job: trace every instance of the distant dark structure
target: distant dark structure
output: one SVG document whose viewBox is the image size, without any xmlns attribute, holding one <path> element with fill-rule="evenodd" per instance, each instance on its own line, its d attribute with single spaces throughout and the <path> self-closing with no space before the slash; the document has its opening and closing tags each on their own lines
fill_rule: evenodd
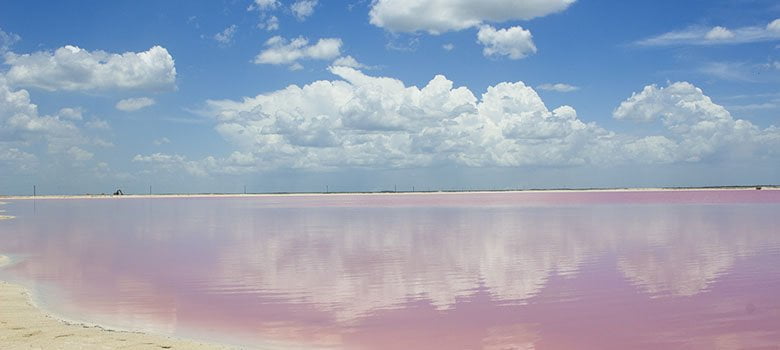
<svg viewBox="0 0 780 350">
<path fill-rule="evenodd" d="M 113 195 L 117 196 L 121 195 L 125 195 L 124 194 L 121 189 L 117 189 L 114 193 Z"/>
<path fill-rule="evenodd" d="M 762 188 L 761 186 L 758 186 L 754 189 L 759 190 L 763 189 Z"/>
</svg>

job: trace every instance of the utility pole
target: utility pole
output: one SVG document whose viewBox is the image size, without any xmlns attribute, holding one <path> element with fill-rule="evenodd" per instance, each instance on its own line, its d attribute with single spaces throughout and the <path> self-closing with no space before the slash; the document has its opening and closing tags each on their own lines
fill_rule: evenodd
<svg viewBox="0 0 780 350">
<path fill-rule="evenodd" d="M 152 187 L 150 184 L 149 189 L 149 194 L 151 197 L 152 193 Z"/>
<path fill-rule="evenodd" d="M 33 185 L 33 197 L 36 197 L 36 191 L 37 193 L 36 185 Z"/>
<path fill-rule="evenodd" d="M 329 193 L 329 187 L 330 186 L 326 185 L 326 193 Z"/>
<path fill-rule="evenodd" d="M 398 193 L 397 192 L 397 185 L 394 184 L 394 192 Z"/>
<path fill-rule="evenodd" d="M 244 194 L 247 194 L 246 187 L 246 185 L 243 186 L 244 190 L 244 192 L 243 190 Z"/>
</svg>

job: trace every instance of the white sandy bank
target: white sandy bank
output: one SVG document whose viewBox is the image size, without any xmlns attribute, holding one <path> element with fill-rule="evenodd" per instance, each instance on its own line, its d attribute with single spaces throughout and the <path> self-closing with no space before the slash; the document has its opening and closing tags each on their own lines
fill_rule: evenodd
<svg viewBox="0 0 780 350">
<path fill-rule="evenodd" d="M 54 318 L 33 305 L 30 295 L 26 289 L 20 286 L 0 281 L 0 349 L 185 349 L 231 349 L 226 346 L 202 343 L 163 336 L 134 332 L 108 330 L 98 326 L 68 322 Z M 8 257 L 0 255 L 0 268 L 11 261 Z"/>
<path fill-rule="evenodd" d="M 119 196 L 99 194 L 69 195 L 40 195 L 36 196 L 0 195 L 0 199 L 7 200 L 34 199 L 85 199 L 138 198 L 192 198 L 215 197 L 282 197 L 291 196 L 295 197 L 322 196 L 352 196 L 356 195 L 375 196 L 414 195 L 447 194 L 498 193 L 567 193 L 590 192 L 627 192 L 686 191 L 714 191 L 733 190 L 754 191 L 756 187 L 748 186 L 738 187 L 695 188 L 620 188 L 568 189 L 544 189 L 522 190 L 492 190 L 452 191 L 448 190 L 438 191 L 423 191 L 411 192 L 407 191 L 391 192 L 332 192 L 328 193 L 310 192 L 276 193 L 263 193 L 241 194 L 231 193 L 155 194 L 128 194 Z M 780 190 L 780 186 L 761 186 L 762 190 L 767 191 Z"/>
</svg>

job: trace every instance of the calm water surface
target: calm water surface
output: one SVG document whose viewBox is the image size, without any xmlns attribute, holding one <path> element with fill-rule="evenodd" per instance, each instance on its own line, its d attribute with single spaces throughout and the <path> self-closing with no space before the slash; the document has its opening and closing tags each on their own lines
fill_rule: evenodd
<svg viewBox="0 0 780 350">
<path fill-rule="evenodd" d="M 12 201 L 3 208 L 17 219 L 0 222 L 0 254 L 10 255 L 18 262 L 0 271 L 0 279 L 15 281 L 32 288 L 41 306 L 66 318 L 252 346 L 352 349 L 682 349 L 779 348 L 780 329 L 780 191 L 681 191 L 677 192 L 498 193 L 404 195 L 117 199 Z"/>
</svg>

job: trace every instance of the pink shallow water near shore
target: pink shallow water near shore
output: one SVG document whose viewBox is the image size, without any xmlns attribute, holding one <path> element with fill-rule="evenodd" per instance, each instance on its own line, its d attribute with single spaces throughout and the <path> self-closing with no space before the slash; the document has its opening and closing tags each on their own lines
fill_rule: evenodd
<svg viewBox="0 0 780 350">
<path fill-rule="evenodd" d="M 780 191 L 741 191 L 466 193 L 444 194 L 302 196 L 13 201 L 4 208 L 16 219 L 0 222 L 0 254 L 10 255 L 20 262 L 0 271 L 0 279 L 18 281 L 30 287 L 43 307 L 66 318 L 247 345 L 265 344 L 344 349 L 672 349 L 778 347 L 780 335 Z"/>
</svg>

